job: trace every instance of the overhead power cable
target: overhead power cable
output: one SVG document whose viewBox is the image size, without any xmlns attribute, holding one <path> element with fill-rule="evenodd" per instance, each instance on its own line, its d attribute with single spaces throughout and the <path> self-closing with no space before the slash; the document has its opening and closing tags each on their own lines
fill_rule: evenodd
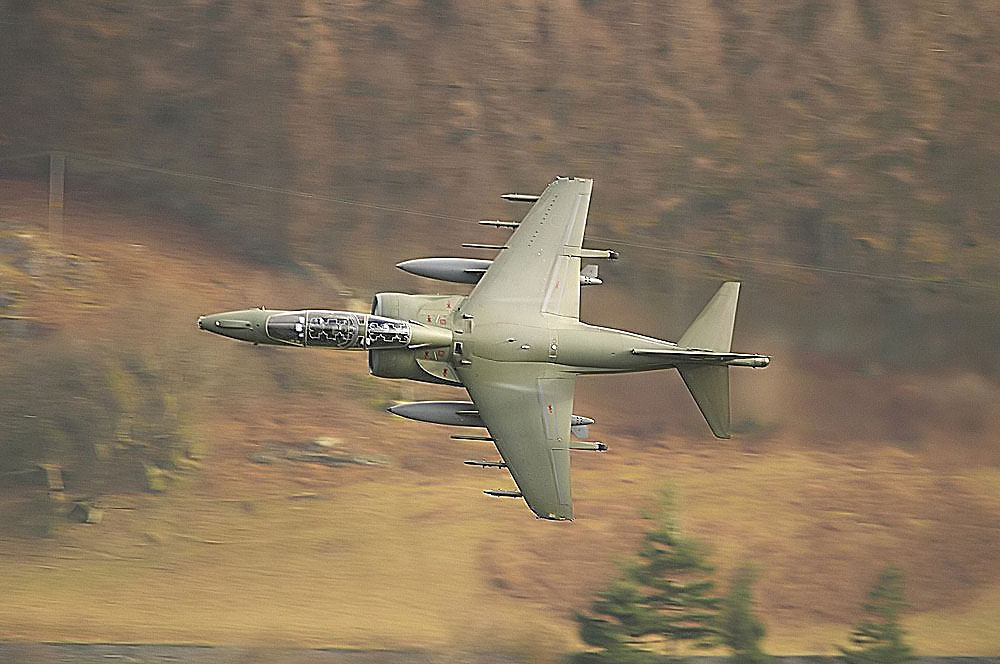
<svg viewBox="0 0 1000 664">
<path fill-rule="evenodd" d="M 65 153 L 72 157 L 115 166 L 176 177 L 236 187 L 334 203 L 421 217 L 466 222 L 471 220 L 445 214 L 419 211 L 400 207 L 366 202 L 266 185 L 256 184 L 230 179 L 150 166 L 132 162 L 76 153 Z"/>
<path fill-rule="evenodd" d="M 1000 287 L 976 282 L 959 282 L 939 281 L 910 275 L 867 272 L 860 270 L 830 267 L 811 264 L 743 256 L 710 251 L 662 246 L 624 241 L 600 236 L 589 236 L 590 239 L 648 250 L 724 260 L 802 270 L 838 276 L 849 276 L 910 283 L 974 289 L 988 291 L 1000 291 Z"/>
<path fill-rule="evenodd" d="M 869 272 L 861 270 L 823 266 L 814 264 L 761 258 L 681 247 L 672 247 L 599 236 L 587 236 L 592 240 L 645 250 L 785 268 L 838 276 L 848 276 L 906 283 L 995 292 L 1000 291 L 1000 286 L 971 281 L 939 281 L 912 275 Z M 465 223 L 479 223 L 473 219 L 440 213 L 421 211 L 403 207 L 368 202 L 267 185 L 250 183 L 243 181 L 153 166 L 140 163 L 74 152 L 64 152 L 69 157 L 117 167 L 181 178 L 344 205 L 405 215 Z M 40 156 L 47 152 L 15 157 Z"/>
</svg>

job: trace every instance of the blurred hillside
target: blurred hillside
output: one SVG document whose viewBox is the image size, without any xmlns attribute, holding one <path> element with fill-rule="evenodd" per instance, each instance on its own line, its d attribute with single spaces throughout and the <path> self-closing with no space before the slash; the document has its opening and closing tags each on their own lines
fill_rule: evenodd
<svg viewBox="0 0 1000 664">
<path fill-rule="evenodd" d="M 617 3 L 610 0 L 192 2 L 0 0 L 0 157 L 58 149 L 156 168 L 72 156 L 67 163 L 65 232 L 47 234 L 45 159 L 0 160 L 0 473 L 19 473 L 41 462 L 64 467 L 67 495 L 107 506 L 101 527 L 70 526 L 42 488 L 29 539 L 14 530 L 27 489 L 6 479 L 0 494 L 0 535 L 10 593 L 0 617 L 4 638 L 486 648 L 542 644 L 558 653 L 577 646 L 572 616 L 614 575 L 641 535 L 643 506 L 665 483 L 676 487 L 684 530 L 712 545 L 721 578 L 746 559 L 761 565 L 760 601 L 776 651 L 825 652 L 843 639 L 874 572 L 895 560 L 911 579 L 908 624 L 921 651 L 996 653 L 1000 586 L 1000 449 L 1000 228 L 1000 14 L 992 1 L 758 0 Z M 678 377 L 662 373 L 580 380 L 575 400 L 611 451 L 573 457 L 577 522 L 564 528 L 534 521 L 522 505 L 478 495 L 510 479 L 460 465 L 473 451 L 436 426 L 392 420 L 382 410 L 393 399 L 463 398 L 454 389 L 370 379 L 362 354 L 291 352 L 240 345 L 196 332 L 197 314 L 249 306 L 363 308 L 376 291 L 467 292 L 465 287 L 421 280 L 391 268 L 406 257 L 467 254 L 458 244 L 505 237 L 473 222 L 525 213 L 496 194 L 537 191 L 559 173 L 595 178 L 587 245 L 619 248 L 623 259 L 600 267 L 606 284 L 583 293 L 583 320 L 676 339 L 724 278 L 744 281 L 735 347 L 775 355 L 766 372 L 733 372 L 734 441 L 713 441 Z M 386 463 L 338 468 L 257 459 L 275 449 L 304 449 L 319 440 Z"/>
<path fill-rule="evenodd" d="M 920 653 L 996 653 L 1000 647 L 994 624 L 1000 602 L 1000 471 L 993 435 L 1000 427 L 1000 386 L 970 371 L 890 371 L 861 374 L 827 358 L 794 358 L 765 328 L 739 323 L 741 340 L 783 358 L 765 371 L 734 372 L 734 419 L 741 431 L 732 441 L 714 441 L 678 377 L 667 372 L 579 380 L 574 411 L 595 417 L 594 433 L 611 446 L 606 454 L 580 452 L 573 460 L 575 523 L 562 525 L 534 519 L 522 503 L 482 496 L 481 489 L 514 486 L 503 472 L 466 467 L 461 460 L 493 454 L 475 443 L 449 440 L 446 428 L 391 418 L 383 409 L 392 400 L 464 398 L 453 388 L 367 377 L 365 354 L 254 347 L 197 331 L 195 316 L 241 302 L 362 308 L 366 302 L 338 294 L 337 276 L 320 268 L 264 265 L 226 255 L 211 238 L 168 217 L 142 216 L 74 200 L 59 250 L 38 225 L 45 217 L 45 183 L 0 180 L 0 264 L 5 265 L 0 328 L 0 542 L 7 591 L 0 615 L 4 639 L 36 641 L 295 644 L 563 653 L 578 646 L 573 615 L 615 576 L 646 528 L 641 512 L 666 484 L 676 489 L 683 531 L 710 545 L 721 582 L 737 564 L 750 560 L 760 567 L 759 599 L 773 652 L 822 654 L 844 639 L 874 575 L 887 560 L 899 563 L 909 580 L 907 626 Z M 630 324 L 657 320 L 629 301 L 623 288 L 586 288 L 583 306 L 605 318 L 615 311 Z M 63 467 L 66 502 L 49 500 L 43 486 L 11 481 L 35 462 Z M 374 465 L 306 463 L 280 451 L 315 454 L 317 441 L 336 456 L 376 459 Z M 76 499 L 105 510 L 100 525 L 72 525 L 64 514 Z"/>
<path fill-rule="evenodd" d="M 70 188 L 134 204 L 141 212 L 175 212 L 241 254 L 283 264 L 306 262 L 332 269 L 363 291 L 384 287 L 386 238 L 400 257 L 451 252 L 478 232 L 460 221 L 518 214 L 491 195 L 509 190 L 536 191 L 557 174 L 584 175 L 597 180 L 588 236 L 620 242 L 627 260 L 607 268 L 614 281 L 637 290 L 682 319 L 691 313 L 656 299 L 662 284 L 701 278 L 741 278 L 762 295 L 759 316 L 780 316 L 797 348 L 916 368 L 955 362 L 992 373 L 997 370 L 1000 180 L 1000 15 L 990 0 L 901 2 L 845 1 L 618 3 L 595 0 L 470 3 L 440 0 L 263 3 L 220 0 L 173 3 L 106 1 L 69 4 L 7 0 L 0 23 L 0 151 L 5 154 L 61 148 L 268 186 L 378 204 L 362 207 L 112 168 L 70 167 Z M 796 302 L 781 313 L 766 308 L 778 295 Z M 385 207 L 443 214 L 450 218 L 404 214 Z"/>
</svg>

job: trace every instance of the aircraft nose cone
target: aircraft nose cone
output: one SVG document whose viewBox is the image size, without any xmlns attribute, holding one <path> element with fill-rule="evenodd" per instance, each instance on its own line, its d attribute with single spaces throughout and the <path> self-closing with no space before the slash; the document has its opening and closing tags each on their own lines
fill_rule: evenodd
<svg viewBox="0 0 1000 664">
<path fill-rule="evenodd" d="M 218 325 L 221 315 L 217 314 L 212 315 L 200 315 L 197 320 L 197 325 L 199 329 L 211 332 L 219 333 Z"/>
<path fill-rule="evenodd" d="M 266 312 L 259 310 L 243 310 L 200 316 L 197 321 L 198 328 L 216 334 L 244 341 L 258 343 L 267 341 L 264 331 Z"/>
</svg>

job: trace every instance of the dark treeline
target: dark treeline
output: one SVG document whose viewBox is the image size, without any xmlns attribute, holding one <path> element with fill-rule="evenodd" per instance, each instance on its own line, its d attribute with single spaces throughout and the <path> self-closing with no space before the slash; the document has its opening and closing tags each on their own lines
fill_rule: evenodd
<svg viewBox="0 0 1000 664">
<path fill-rule="evenodd" d="M 597 179 L 590 233 L 625 241 L 750 257 L 764 263 L 717 261 L 637 250 L 627 256 L 636 284 L 655 284 L 665 260 L 680 274 L 772 282 L 765 293 L 796 297 L 802 326 L 813 320 L 822 344 L 841 354 L 866 338 L 869 357 L 907 367 L 947 362 L 944 345 L 964 347 L 997 366 L 982 339 L 996 339 L 997 279 L 1000 141 L 994 130 L 1000 114 L 1000 21 L 990 2 L 892 3 L 787 0 L 783 2 L 637 3 L 624 10 L 605 2 L 526 2 L 501 9 L 464 3 L 303 3 L 258 9 L 218 0 L 193 8 L 153 3 L 79 3 L 48 12 L 45 3 L 5 2 L 0 30 L 0 110 L 8 121 L 0 146 L 4 153 L 62 148 L 255 184 L 475 219 L 511 214 L 492 194 L 539 188 L 556 174 L 586 175 Z M 302 260 L 341 270 L 346 281 L 365 285 L 376 246 L 388 235 L 414 254 L 456 245 L 468 227 L 454 222 L 118 169 L 94 169 L 77 168 L 77 188 L 130 201 L 148 213 L 167 212 L 220 237 L 226 249 L 280 265 Z M 868 274 L 905 275 L 917 281 L 868 281 L 780 267 L 789 263 Z"/>
</svg>

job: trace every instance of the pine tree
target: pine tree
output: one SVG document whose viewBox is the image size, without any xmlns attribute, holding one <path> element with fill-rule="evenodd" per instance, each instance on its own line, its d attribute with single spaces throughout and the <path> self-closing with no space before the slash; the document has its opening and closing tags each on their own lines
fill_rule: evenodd
<svg viewBox="0 0 1000 664">
<path fill-rule="evenodd" d="M 745 565 L 736 570 L 732 579 L 729 592 L 723 600 L 720 618 L 720 629 L 722 640 L 732 651 L 731 661 L 737 664 L 766 664 L 774 660 L 762 651 L 759 644 L 765 633 L 764 624 L 753 614 L 753 601 L 751 587 L 754 580 L 753 570 Z"/>
<path fill-rule="evenodd" d="M 599 649 L 593 652 L 577 653 L 570 661 L 580 664 L 620 662 L 631 664 L 641 664 L 658 661 L 659 656 L 641 648 L 642 640 L 654 632 L 650 623 L 650 616 L 637 587 L 623 580 L 619 580 L 606 591 L 599 593 L 599 599 L 592 604 L 591 611 L 597 618 L 580 613 L 576 613 L 581 639 L 589 645 Z"/>
<path fill-rule="evenodd" d="M 903 632 L 899 623 L 899 614 L 907 606 L 903 599 L 904 582 L 902 572 L 897 568 L 889 566 L 882 571 L 878 580 L 869 593 L 867 600 L 863 607 L 867 616 L 856 625 L 849 640 L 858 648 L 851 649 L 839 646 L 845 664 L 899 664 L 916 659 L 909 646 L 903 642 Z"/>
<path fill-rule="evenodd" d="M 638 554 L 638 561 L 625 567 L 624 578 L 617 581 L 592 604 L 590 614 L 577 614 L 581 639 L 597 650 L 574 655 L 570 661 L 580 664 L 603 662 L 641 663 L 666 661 L 681 642 L 696 647 L 711 647 L 719 643 L 717 624 L 719 599 L 713 595 L 714 583 L 708 578 L 713 569 L 706 563 L 703 549 L 696 542 L 679 537 L 673 522 L 669 496 L 664 492 L 658 513 L 647 517 L 654 525 L 644 536 Z"/>
</svg>

